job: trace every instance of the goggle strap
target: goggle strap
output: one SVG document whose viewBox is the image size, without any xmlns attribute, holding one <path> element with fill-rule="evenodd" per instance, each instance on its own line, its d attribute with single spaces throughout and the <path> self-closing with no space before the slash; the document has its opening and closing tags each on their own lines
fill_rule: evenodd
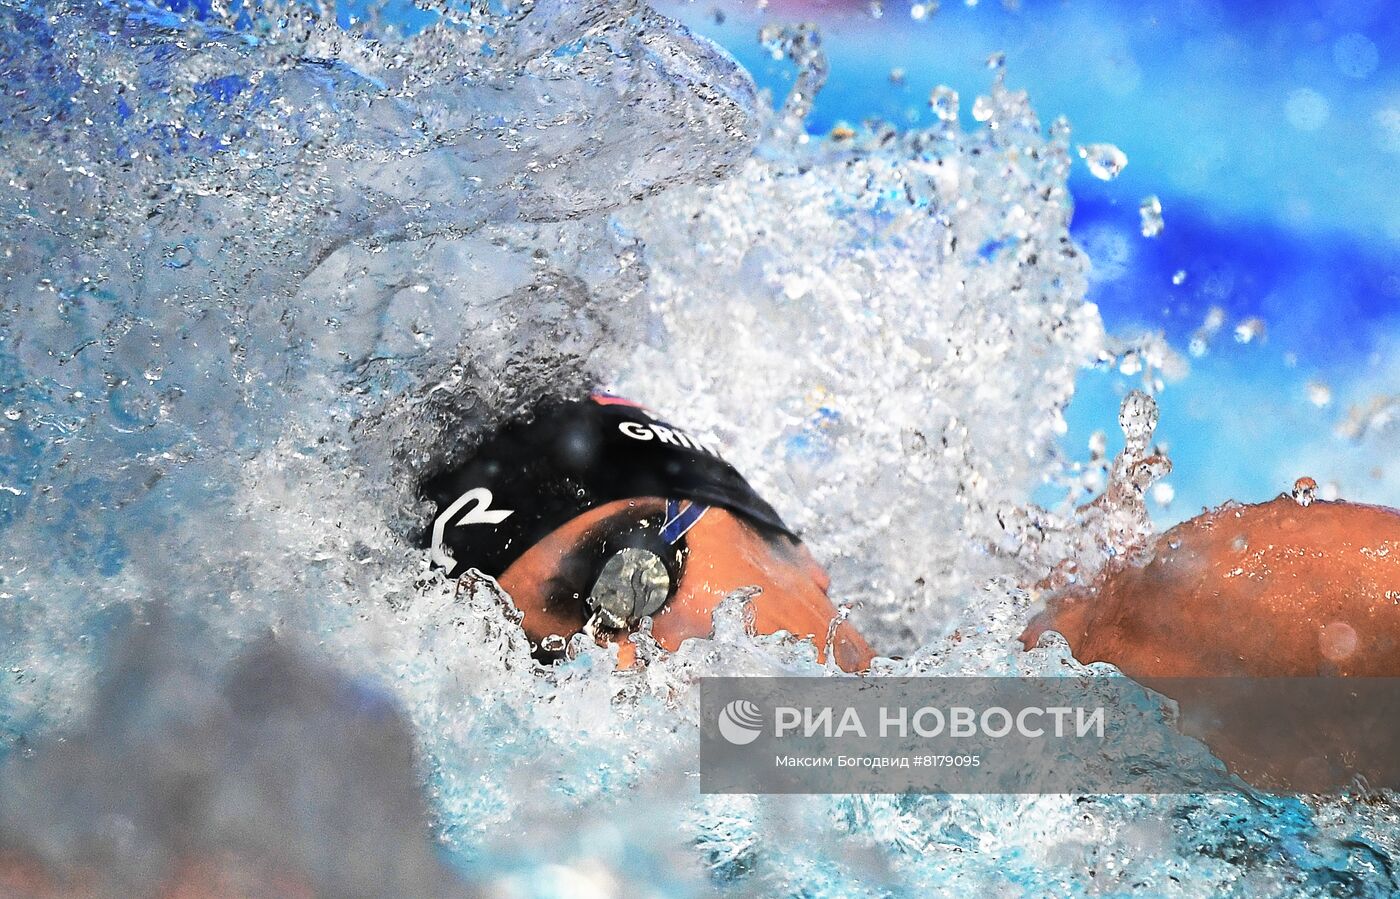
<svg viewBox="0 0 1400 899">
<path fill-rule="evenodd" d="M 662 539 L 669 545 L 676 545 L 706 513 L 710 507 L 688 500 L 667 499 L 666 516 L 661 531 Z"/>
</svg>

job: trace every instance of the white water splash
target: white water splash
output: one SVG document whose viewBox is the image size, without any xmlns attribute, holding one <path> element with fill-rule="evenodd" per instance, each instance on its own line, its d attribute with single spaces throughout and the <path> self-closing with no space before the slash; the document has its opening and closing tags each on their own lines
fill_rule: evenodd
<svg viewBox="0 0 1400 899">
<path fill-rule="evenodd" d="M 406 38 L 373 15 L 350 31 L 294 5 L 215 26 L 144 7 L 4 7 L 6 50 L 31 63 L 4 93 L 0 153 L 4 176 L 3 441 L 3 730 L 8 744 L 74 722 L 114 630 L 154 600 L 208 634 L 211 669 L 267 630 L 293 636 L 391 688 L 414 724 L 442 842 L 474 878 L 535 888 L 599 876 L 623 889 L 697 894 L 715 883 L 755 893 L 1067 891 L 1095 870 L 1094 889 L 1183 895 L 1335 875 L 1353 863 L 1298 804 L 1247 797 L 698 797 L 691 779 L 697 734 L 690 684 L 706 673 L 831 675 L 808 646 L 747 634 L 741 596 L 720 611 L 714 636 L 667 655 L 639 634 L 644 668 L 614 674 L 609 651 L 579 644 L 559 669 L 534 667 L 508 604 L 489 584 L 446 584 L 412 542 L 428 511 L 416 500 L 416 479 L 466 453 L 482 429 L 547 390 L 581 389 L 601 379 L 721 440 L 834 569 L 836 598 L 864 604 L 855 617 L 881 648 L 907 657 L 877 663 L 878 674 L 1106 674 L 1074 663 L 1061 640 L 1024 654 L 1014 641 L 1031 601 L 1022 585 L 1046 574 L 1066 546 L 1133 538 L 1151 469 L 1144 445 L 1124 455 L 1106 531 L 1029 507 L 1029 490 L 1062 471 L 1055 445 L 1078 366 L 1118 354 L 1084 296 L 1085 259 L 1068 237 L 1068 126 L 1042 130 L 1024 96 L 996 83 L 977 103 L 975 132 L 861 132 L 840 143 L 802 142 L 802 118 L 826 71 L 811 30 L 778 29 L 768 39 L 801 67 L 796 89 L 776 115 L 758 106 L 750 79 L 724 54 L 643 6 L 537 2 L 498 8 L 435 4 L 436 22 Z"/>
</svg>

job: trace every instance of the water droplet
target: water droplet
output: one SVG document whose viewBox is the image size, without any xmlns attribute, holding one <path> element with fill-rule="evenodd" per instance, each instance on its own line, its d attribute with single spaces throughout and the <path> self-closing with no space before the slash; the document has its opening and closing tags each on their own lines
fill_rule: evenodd
<svg viewBox="0 0 1400 899">
<path fill-rule="evenodd" d="M 853 138 L 856 132 L 848 125 L 844 123 L 837 123 L 832 129 L 830 133 L 831 139 L 835 141 L 847 141 Z"/>
<path fill-rule="evenodd" d="M 1251 317 L 1239 323 L 1236 327 L 1234 333 L 1236 341 L 1242 344 L 1250 343 L 1257 337 L 1262 337 L 1266 330 L 1266 325 L 1262 319 L 1255 317 Z"/>
<path fill-rule="evenodd" d="M 1173 285 L 1179 285 L 1185 282 L 1187 275 L 1186 271 L 1184 270 L 1178 270 L 1173 274 L 1172 279 Z"/>
<path fill-rule="evenodd" d="M 797 66 L 797 76 L 782 104 L 782 117 L 792 128 L 801 125 L 810 113 L 813 98 L 819 93 L 826 80 L 829 69 L 821 42 L 821 35 L 810 22 L 794 26 L 765 25 L 760 29 L 759 40 L 775 60 L 787 59 Z M 804 129 L 800 129 L 798 143 L 805 143 L 810 137 Z"/>
<path fill-rule="evenodd" d="M 1310 88 L 1300 88 L 1293 91 L 1286 102 L 1285 111 L 1287 119 L 1292 126 L 1298 130 L 1309 132 L 1318 130 L 1324 125 L 1330 116 L 1330 105 L 1328 100 L 1319 92 Z"/>
<path fill-rule="evenodd" d="M 1125 437 L 1126 446 L 1125 451 L 1131 456 L 1140 456 L 1145 450 L 1158 421 L 1159 413 L 1156 402 L 1152 397 L 1140 390 L 1133 390 L 1121 403 L 1118 420 Z"/>
<path fill-rule="evenodd" d="M 1358 646 L 1358 636 L 1354 628 L 1344 622 L 1335 621 L 1324 625 L 1319 630 L 1319 642 L 1322 655 L 1333 662 L 1341 662 L 1352 656 Z"/>
<path fill-rule="evenodd" d="M 1214 306 L 1209 309 L 1200 327 L 1193 333 L 1189 347 L 1190 354 L 1196 357 L 1203 356 L 1209 349 L 1210 343 L 1223 325 L 1225 320 L 1225 313 L 1222 307 Z"/>
<path fill-rule="evenodd" d="M 959 95 L 957 91 L 947 86 L 939 85 L 932 90 L 929 97 L 929 106 L 938 119 L 945 123 L 955 122 L 959 114 Z"/>
<path fill-rule="evenodd" d="M 143 377 L 147 380 L 153 383 L 161 380 L 163 376 L 163 368 L 160 366 L 152 366 L 143 371 Z"/>
<path fill-rule="evenodd" d="M 1379 53 L 1375 43 L 1361 33 L 1351 32 L 1340 37 L 1334 42 L 1332 50 L 1334 63 L 1339 71 L 1348 77 L 1360 79 L 1365 78 L 1375 71 L 1379 62 Z"/>
<path fill-rule="evenodd" d="M 975 100 L 972 109 L 972 115 L 975 120 L 981 122 L 987 122 L 993 117 L 994 110 L 993 104 L 989 96 L 979 95 Z"/>
<path fill-rule="evenodd" d="M 1308 399 L 1313 405 L 1319 408 L 1323 408 L 1330 404 L 1332 397 L 1332 393 L 1330 388 L 1327 384 L 1317 381 L 1311 381 L 1306 387 Z"/>
<path fill-rule="evenodd" d="M 906 72 L 904 68 L 900 67 L 896 67 L 891 69 L 888 77 L 890 82 L 895 85 L 903 85 L 906 77 Z"/>
<path fill-rule="evenodd" d="M 1175 494 L 1174 488 L 1169 484 L 1163 482 L 1155 485 L 1152 490 L 1152 498 L 1160 506 L 1167 507 L 1173 502 Z"/>
<path fill-rule="evenodd" d="M 1392 153 L 1400 153 L 1400 108 L 1388 107 L 1377 111 L 1372 118 L 1374 124 L 1379 131 L 1378 142 L 1382 149 Z"/>
<path fill-rule="evenodd" d="M 1164 221 L 1162 215 L 1162 208 L 1159 198 L 1155 195 L 1150 195 L 1142 200 L 1139 207 L 1141 227 L 1141 232 L 1144 237 L 1152 238 L 1158 236 L 1164 228 Z"/>
<path fill-rule="evenodd" d="M 1294 484 L 1291 494 L 1292 498 L 1301 506 L 1305 507 L 1310 506 L 1316 497 L 1317 489 L 1317 483 L 1313 478 L 1304 476 L 1297 479 Z"/>
<path fill-rule="evenodd" d="M 928 0 L 928 2 L 922 2 L 913 4 L 910 9 L 910 17 L 917 21 L 921 21 L 933 16 L 938 10 L 940 5 L 939 0 Z"/>
<path fill-rule="evenodd" d="M 5 410 L 4 415 L 5 418 L 11 421 L 16 421 L 20 419 L 22 415 L 22 411 L 18 408 L 10 408 Z"/>
<path fill-rule="evenodd" d="M 1115 179 L 1127 165 L 1128 159 L 1125 153 L 1111 143 L 1095 143 L 1097 144 L 1081 145 L 1078 149 L 1079 156 L 1084 160 L 1091 173 L 1101 180 L 1107 181 Z"/>
<path fill-rule="evenodd" d="M 1170 549 L 1175 550 L 1179 549 L 1182 545 L 1182 541 L 1178 538 L 1173 538 L 1168 541 L 1168 545 Z"/>
<path fill-rule="evenodd" d="M 1006 56 L 1004 52 L 998 51 L 989 55 L 985 64 L 989 70 L 997 70 L 1005 68 Z"/>
</svg>

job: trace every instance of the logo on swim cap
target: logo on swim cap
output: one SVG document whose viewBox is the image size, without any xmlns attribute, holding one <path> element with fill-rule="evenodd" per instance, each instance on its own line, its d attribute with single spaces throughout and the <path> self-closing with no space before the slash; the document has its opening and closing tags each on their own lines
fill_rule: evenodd
<svg viewBox="0 0 1400 899">
<path fill-rule="evenodd" d="M 762 716 L 757 706 L 748 700 L 738 699 L 730 702 L 723 707 L 718 716 L 718 728 L 722 736 L 730 743 L 736 745 L 747 745 L 757 739 L 762 731 Z"/>
</svg>

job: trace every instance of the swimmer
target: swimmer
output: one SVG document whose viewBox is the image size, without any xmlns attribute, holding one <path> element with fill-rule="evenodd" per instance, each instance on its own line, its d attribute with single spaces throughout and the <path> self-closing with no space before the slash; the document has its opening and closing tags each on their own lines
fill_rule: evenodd
<svg viewBox="0 0 1400 899">
<path fill-rule="evenodd" d="M 720 454 L 718 447 L 663 421 L 636 404 L 602 393 L 582 401 L 543 401 L 525 418 L 509 422 L 487 438 L 465 464 L 424 484 L 423 494 L 437 506 L 426 540 L 431 560 L 455 579 L 473 568 L 494 578 L 513 599 L 523 616 L 521 624 L 543 662 L 558 659 L 570 637 L 579 633 L 618 646 L 620 667 L 634 664 L 636 646 L 626 639 L 649 616 L 653 635 L 664 649 L 675 651 L 686 638 L 709 636 L 715 607 L 737 589 L 758 587 L 753 603 L 756 630 L 763 635 L 783 631 L 813 642 L 822 662 L 830 642 L 836 664 L 848 671 L 865 670 L 874 654 L 852 625 L 842 620 L 827 594 L 829 579 L 798 537 Z"/>
<path fill-rule="evenodd" d="M 1287 495 L 1258 505 L 1227 505 L 1175 526 L 1157 539 L 1150 562 L 1111 564 L 1092 584 L 1054 597 L 1021 637 L 1031 647 L 1047 629 L 1062 633 L 1080 662 L 1108 661 L 1133 677 L 1209 677 L 1400 676 L 1400 512 L 1388 508 L 1337 501 L 1302 505 Z"/>
<path fill-rule="evenodd" d="M 1400 777 L 1393 755 L 1395 701 L 1375 686 L 1356 685 L 1357 696 L 1325 685 L 1256 680 L 1262 678 L 1400 678 L 1400 511 L 1342 501 L 1315 501 L 1303 490 L 1301 502 L 1288 495 L 1256 505 L 1228 504 L 1173 527 L 1155 541 L 1149 561 L 1111 563 L 1089 585 L 1071 588 L 1052 598 L 1020 637 L 1028 649 L 1049 629 L 1061 633 L 1079 662 L 1110 662 L 1129 676 L 1176 699 L 1214 754 L 1254 785 L 1319 792 L 1335 785 L 1347 770 L 1365 770 L 1372 784 L 1394 784 Z M 1196 678 L 1212 680 L 1162 682 L 1161 678 Z M 1294 716 L 1290 723 L 1277 720 L 1282 711 Z M 1336 697 L 1326 702 L 1311 700 L 1310 696 Z"/>
</svg>

